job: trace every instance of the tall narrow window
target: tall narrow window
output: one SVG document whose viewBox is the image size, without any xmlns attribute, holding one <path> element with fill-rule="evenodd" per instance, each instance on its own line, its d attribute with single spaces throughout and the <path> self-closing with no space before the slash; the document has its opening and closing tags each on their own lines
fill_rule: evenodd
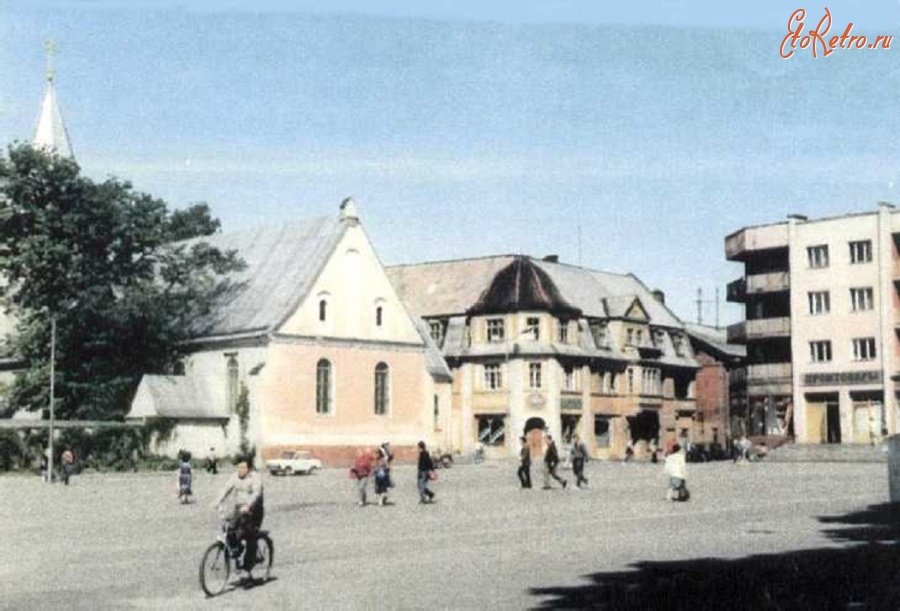
<svg viewBox="0 0 900 611">
<path fill-rule="evenodd" d="M 830 296 L 828 291 L 808 292 L 809 312 L 812 315 L 820 315 L 829 313 L 830 309 Z"/>
<path fill-rule="evenodd" d="M 376 326 L 381 328 L 383 321 L 383 307 L 379 305 L 376 308 L 375 312 Z"/>
<path fill-rule="evenodd" d="M 440 409 L 439 396 L 435 394 L 433 397 L 433 406 L 434 430 L 440 430 Z"/>
<path fill-rule="evenodd" d="M 626 372 L 627 394 L 634 394 L 634 372 L 633 368 L 629 367 Z"/>
<path fill-rule="evenodd" d="M 850 288 L 851 300 L 851 308 L 853 312 L 864 311 L 868 311 L 874 309 L 874 295 L 873 288 L 869 287 L 864 287 L 860 288 Z"/>
<path fill-rule="evenodd" d="M 239 391 L 239 371 L 238 362 L 235 354 L 228 354 L 226 366 L 227 370 L 227 406 L 229 415 L 235 413 Z"/>
<path fill-rule="evenodd" d="M 320 299 L 319 304 L 319 321 L 324 322 L 327 320 L 327 300 L 323 299 Z"/>
<path fill-rule="evenodd" d="M 568 321 L 559 320 L 558 338 L 558 342 L 564 344 L 568 343 Z"/>
<path fill-rule="evenodd" d="M 541 375 L 541 363 L 529 363 L 529 387 L 532 389 L 540 389 L 542 384 Z"/>
<path fill-rule="evenodd" d="M 331 363 L 326 359 L 320 359 L 317 364 L 316 381 L 316 412 L 319 414 L 330 414 L 332 410 L 332 370 Z"/>
<path fill-rule="evenodd" d="M 850 260 L 851 264 L 858 264 L 872 262 L 872 244 L 871 240 L 865 240 L 863 241 L 853 241 L 849 242 L 850 254 Z"/>
<path fill-rule="evenodd" d="M 832 353 L 831 342 L 827 340 L 815 341 L 809 343 L 810 347 L 811 362 L 828 362 L 832 360 Z"/>
<path fill-rule="evenodd" d="M 501 368 L 499 364 L 486 364 L 484 367 L 484 388 L 488 390 L 495 390 L 503 388 L 502 379 Z"/>
<path fill-rule="evenodd" d="M 815 245 L 807 248 L 809 268 L 825 268 L 829 266 L 829 262 L 828 245 Z"/>
<path fill-rule="evenodd" d="M 492 318 L 487 320 L 486 324 L 487 326 L 487 341 L 490 343 L 494 343 L 503 342 L 505 337 L 504 328 L 504 320 L 501 318 Z"/>
<path fill-rule="evenodd" d="M 389 407 L 389 369 L 387 364 L 380 362 L 375 369 L 374 392 L 375 390 L 374 403 L 374 411 L 376 415 L 387 415 Z"/>
</svg>

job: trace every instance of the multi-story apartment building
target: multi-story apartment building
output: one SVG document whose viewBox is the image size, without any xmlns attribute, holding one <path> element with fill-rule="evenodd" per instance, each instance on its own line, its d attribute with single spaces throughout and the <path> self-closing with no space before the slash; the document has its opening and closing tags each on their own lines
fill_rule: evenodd
<svg viewBox="0 0 900 611">
<path fill-rule="evenodd" d="M 634 275 L 613 274 L 559 263 L 554 256 L 539 260 L 521 256 L 498 256 L 390 267 L 386 271 L 409 312 L 426 320 L 453 376 L 450 426 L 453 451 L 469 452 L 479 442 L 494 456 L 515 454 L 520 436 L 530 434 L 535 449 L 542 429 L 565 441 L 577 431 L 597 458 L 621 458 L 630 442 L 640 456 L 651 447 L 690 437 L 695 406 L 694 389 L 697 364 L 682 322 L 667 309 L 661 293 L 650 291 Z"/>
<path fill-rule="evenodd" d="M 745 321 L 728 327 L 728 341 L 747 345 L 746 406 L 750 434 L 793 435 L 799 443 L 871 443 L 899 429 L 895 380 L 900 352 L 898 330 L 900 323 L 900 215 L 891 205 L 882 203 L 876 211 L 812 220 L 796 215 L 781 223 L 743 228 L 725 238 L 726 259 L 744 264 L 744 276 L 728 285 L 728 300 L 745 304 Z"/>
</svg>

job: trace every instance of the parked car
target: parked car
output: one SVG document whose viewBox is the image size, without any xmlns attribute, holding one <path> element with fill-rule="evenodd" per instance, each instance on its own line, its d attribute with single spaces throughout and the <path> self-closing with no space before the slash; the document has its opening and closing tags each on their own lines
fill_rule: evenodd
<svg viewBox="0 0 900 611">
<path fill-rule="evenodd" d="M 273 475 L 290 475 L 298 473 L 309 474 L 323 466 L 321 460 L 313 457 L 311 453 L 307 451 L 284 451 L 279 458 L 270 460 L 266 462 L 266 469 Z"/>
</svg>

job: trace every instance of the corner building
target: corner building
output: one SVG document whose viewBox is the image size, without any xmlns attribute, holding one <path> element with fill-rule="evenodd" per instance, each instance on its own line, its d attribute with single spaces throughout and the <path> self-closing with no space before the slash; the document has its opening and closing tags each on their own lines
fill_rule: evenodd
<svg viewBox="0 0 900 611">
<path fill-rule="evenodd" d="M 481 443 L 489 456 L 516 455 L 520 436 L 526 435 L 536 454 L 544 428 L 564 443 L 578 432 L 596 458 L 620 458 L 630 442 L 639 457 L 654 446 L 674 443 L 678 438 L 690 439 L 695 408 L 694 388 L 697 365 L 683 324 L 664 305 L 661 293 L 653 293 L 633 275 L 613 274 L 559 263 L 555 256 L 539 260 L 523 256 L 496 256 L 388 267 L 388 276 L 410 314 L 424 319 L 452 374 L 450 430 L 451 450 L 468 453 Z"/>
<path fill-rule="evenodd" d="M 726 259 L 744 264 L 744 276 L 728 285 L 728 300 L 745 304 L 745 321 L 728 327 L 728 342 L 747 344 L 746 392 L 739 402 L 751 435 L 792 435 L 798 443 L 877 443 L 884 435 L 897 433 L 898 419 L 896 385 L 897 365 L 900 352 L 900 216 L 892 205 L 881 203 L 876 211 L 812 220 L 796 215 L 781 223 L 743 228 L 725 238 Z"/>
</svg>

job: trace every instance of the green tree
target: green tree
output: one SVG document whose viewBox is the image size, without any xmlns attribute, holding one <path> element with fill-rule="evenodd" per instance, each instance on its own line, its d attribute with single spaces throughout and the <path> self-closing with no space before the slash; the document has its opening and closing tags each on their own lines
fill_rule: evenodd
<svg viewBox="0 0 900 611">
<path fill-rule="evenodd" d="M 62 418 L 109 419 L 125 415 L 141 376 L 146 373 L 168 373 L 183 355 L 183 341 L 201 330 L 197 323 L 209 314 L 216 300 L 233 288 L 225 275 L 243 266 L 234 252 L 222 252 L 199 240 L 172 243 L 193 233 L 203 235 L 219 225 L 203 204 L 183 213 L 170 213 L 163 201 L 134 190 L 130 183 L 111 178 L 99 183 L 82 176 L 74 160 L 44 153 L 26 145 L 12 145 L 0 162 L 0 276 L 6 280 L 5 305 L 15 311 L 18 323 L 11 347 L 28 363 L 28 370 L 16 380 L 9 394 L 9 409 L 47 409 L 49 397 L 49 354 L 51 319 L 57 320 L 57 414 Z"/>
</svg>

